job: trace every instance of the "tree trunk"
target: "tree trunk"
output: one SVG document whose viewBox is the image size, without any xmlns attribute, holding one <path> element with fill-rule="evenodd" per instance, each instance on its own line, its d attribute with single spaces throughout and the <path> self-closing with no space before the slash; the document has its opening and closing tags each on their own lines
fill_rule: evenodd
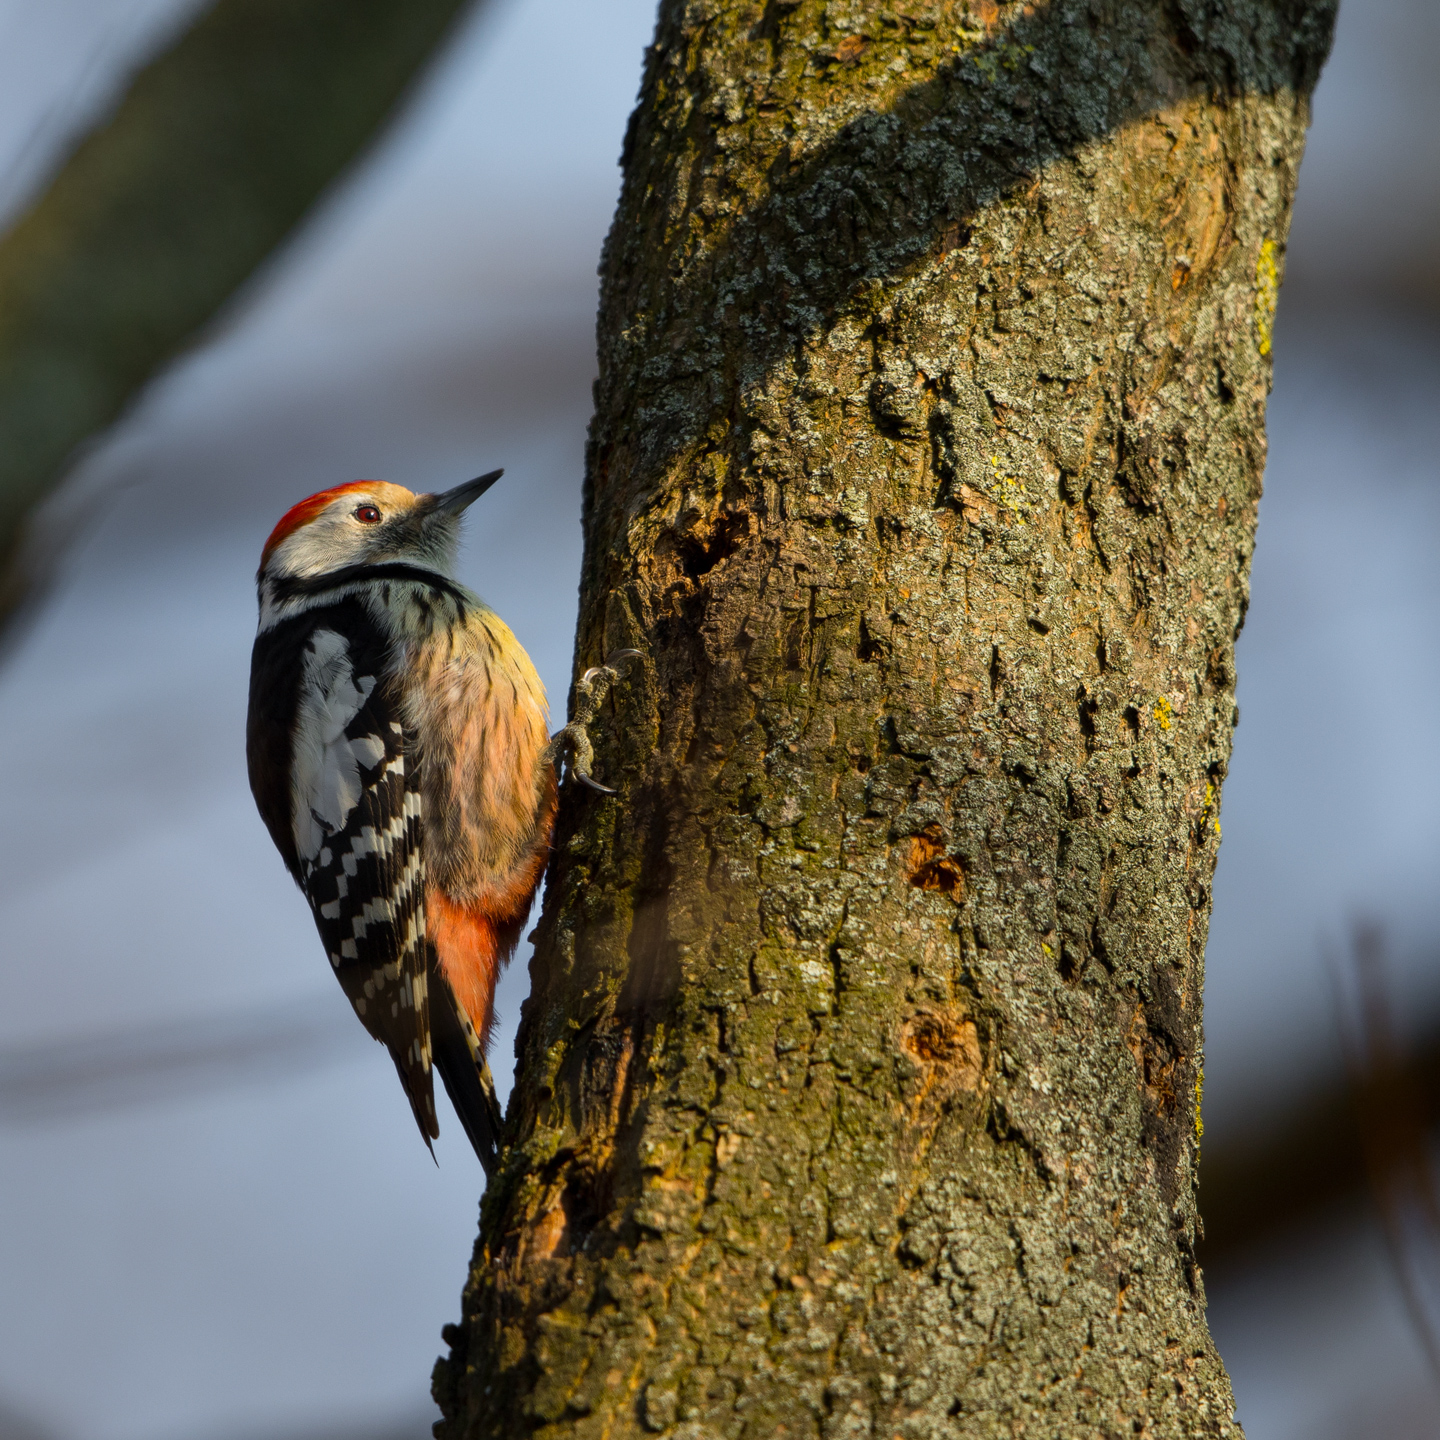
<svg viewBox="0 0 1440 1440">
<path fill-rule="evenodd" d="M 1239 1435 L 1195 1260 L 1203 954 L 1234 705 L 1233 645 L 1244 611 L 1263 460 L 1271 323 L 1311 89 L 1334 22 L 1329 0 L 1055 0 L 1051 3 L 665 0 L 624 154 L 625 188 L 604 259 L 597 408 L 589 454 L 578 664 L 633 645 L 650 657 L 599 724 L 599 771 L 621 794 L 567 796 L 524 1013 L 508 1158 L 487 1196 L 463 1316 L 435 1373 L 444 1437 L 1155 1436 Z"/>
</svg>

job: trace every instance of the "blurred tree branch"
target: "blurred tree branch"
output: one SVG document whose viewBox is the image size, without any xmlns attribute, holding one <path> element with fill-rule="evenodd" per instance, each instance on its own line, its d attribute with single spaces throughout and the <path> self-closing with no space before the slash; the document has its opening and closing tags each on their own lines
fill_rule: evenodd
<svg viewBox="0 0 1440 1440">
<path fill-rule="evenodd" d="M 1358 1214 L 1363 1201 L 1372 1201 L 1383 1224 L 1389 1225 L 1396 1192 L 1412 1192 L 1433 1214 L 1434 1196 L 1426 1156 L 1428 1140 L 1440 1118 L 1440 1019 L 1431 1015 L 1405 1044 L 1396 1037 L 1390 1014 L 1392 1002 L 1380 968 L 1378 931 L 1360 927 L 1349 966 L 1337 971 L 1352 976 L 1340 997 L 1340 1011 L 1348 1068 L 1304 1090 L 1289 1104 L 1244 1129 L 1233 1129 L 1218 1146 L 1206 1140 L 1200 1190 L 1205 1229 L 1200 1255 L 1207 1265 L 1242 1261 L 1305 1225 Z"/>
<path fill-rule="evenodd" d="M 379 131 L 422 64 L 436 51 L 465 0 L 219 0 L 170 48 L 138 73 L 118 109 L 78 145 L 44 194 L 0 241 L 0 627 L 7 623 L 46 565 L 24 545 L 27 517 L 63 476 L 78 444 L 113 422 L 150 379 L 189 342 L 299 223 L 323 191 Z"/>
</svg>

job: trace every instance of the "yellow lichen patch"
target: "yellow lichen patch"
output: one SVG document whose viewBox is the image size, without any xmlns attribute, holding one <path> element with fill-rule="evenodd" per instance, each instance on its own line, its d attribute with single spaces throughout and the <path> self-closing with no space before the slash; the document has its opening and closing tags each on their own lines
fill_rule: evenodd
<svg viewBox="0 0 1440 1440">
<path fill-rule="evenodd" d="M 1019 69 L 1034 52 L 1035 46 L 1007 43 L 994 49 L 982 52 L 974 57 L 974 66 L 987 81 L 993 82 L 997 79 L 1000 66 L 1012 73 Z"/>
<path fill-rule="evenodd" d="M 950 46 L 951 54 L 960 55 L 985 41 L 986 33 L 983 28 L 972 27 L 962 24 L 956 27 L 955 33 L 959 36 L 959 40 Z"/>
<path fill-rule="evenodd" d="M 1213 782 L 1207 782 L 1201 817 L 1202 824 L 1207 817 L 1213 826 L 1217 839 L 1221 837 L 1221 826 L 1215 809 L 1218 798 Z"/>
<path fill-rule="evenodd" d="M 1202 1104 L 1204 1073 L 1203 1064 L 1197 1068 L 1194 1090 L 1194 1124 L 1197 1155 L 1204 1130 L 1202 1114 Z"/>
<path fill-rule="evenodd" d="M 998 79 L 1001 68 L 1011 73 L 1017 72 L 1035 52 L 1036 46 L 1008 40 L 996 40 L 986 48 L 979 49 L 991 36 L 996 27 L 993 23 L 984 22 L 980 28 L 962 23 L 951 31 L 957 38 L 949 47 L 951 54 L 967 58 L 974 69 L 987 82 L 992 83 Z"/>
<path fill-rule="evenodd" d="M 1277 304 L 1279 283 L 1275 242 L 1267 238 L 1261 246 L 1256 266 L 1255 322 L 1257 332 L 1259 349 L 1263 357 L 1271 354 L 1274 318 Z"/>
<path fill-rule="evenodd" d="M 1014 512 L 1019 519 L 1023 520 L 1029 504 L 1029 498 L 1022 480 L 1018 477 L 1004 473 L 1001 468 L 1001 461 L 997 455 L 992 454 L 989 458 L 994 473 L 992 494 L 999 505 Z"/>
<path fill-rule="evenodd" d="M 1153 712 L 1154 718 L 1161 729 L 1167 731 L 1171 728 L 1173 713 L 1173 708 L 1168 698 L 1162 695 L 1156 701 Z"/>
</svg>

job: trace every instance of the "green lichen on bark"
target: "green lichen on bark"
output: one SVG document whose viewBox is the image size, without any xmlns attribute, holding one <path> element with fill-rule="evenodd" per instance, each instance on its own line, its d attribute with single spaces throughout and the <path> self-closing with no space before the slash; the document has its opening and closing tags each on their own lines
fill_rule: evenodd
<svg viewBox="0 0 1440 1440">
<path fill-rule="evenodd" d="M 573 797 L 564 811 L 524 1016 L 508 1156 L 487 1197 L 462 1320 L 434 1377 L 444 1436 L 1238 1436 L 1194 1258 L 1203 954 L 1233 707 L 1233 671 L 1263 466 L 1268 332 L 1257 326 L 1257 265 L 1282 256 L 1311 89 L 1334 19 L 1326 4 L 980 3 L 666 0 L 625 151 L 625 187 L 602 267 L 601 370 L 588 464 L 579 661 L 634 645 L 651 658 L 606 720 L 600 763 L 619 800 Z"/>
</svg>

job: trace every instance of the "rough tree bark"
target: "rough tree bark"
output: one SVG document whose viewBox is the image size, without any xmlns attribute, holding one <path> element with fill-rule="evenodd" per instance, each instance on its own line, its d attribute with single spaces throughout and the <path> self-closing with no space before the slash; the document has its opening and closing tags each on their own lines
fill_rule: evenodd
<svg viewBox="0 0 1440 1440">
<path fill-rule="evenodd" d="M 443 1437 L 1238 1436 L 1195 1261 L 1203 955 L 1234 706 L 1233 644 L 1243 617 L 1263 460 L 1271 323 L 1311 91 L 1334 23 L 1329 0 L 961 0 L 665 0 L 624 154 L 624 192 L 604 260 L 597 404 L 589 455 L 578 664 L 633 645 L 651 658 L 604 721 L 599 764 L 620 798 L 571 795 L 564 810 L 521 1032 L 508 1157 L 487 1196 L 462 1319 L 434 1376 Z"/>
</svg>

